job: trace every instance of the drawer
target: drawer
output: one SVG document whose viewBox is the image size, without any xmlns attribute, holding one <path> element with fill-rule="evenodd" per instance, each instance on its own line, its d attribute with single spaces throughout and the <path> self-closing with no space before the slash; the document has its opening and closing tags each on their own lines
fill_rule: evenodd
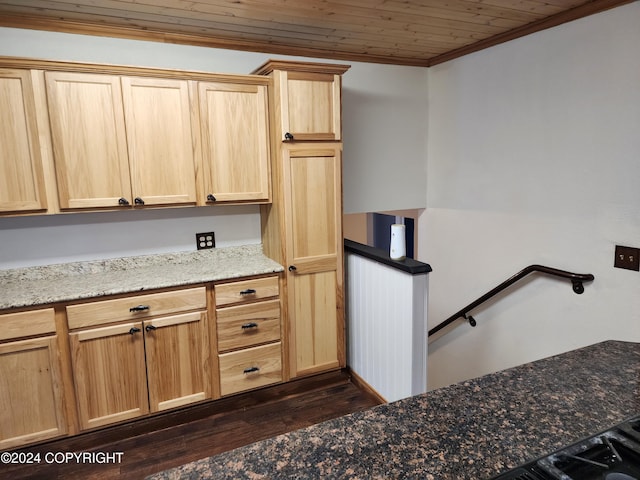
<svg viewBox="0 0 640 480">
<path fill-rule="evenodd" d="M 221 395 L 227 395 L 283 381 L 282 379 L 281 342 L 250 348 L 234 352 L 219 355 Z"/>
<path fill-rule="evenodd" d="M 121 321 L 129 321 L 143 319 L 154 316 L 163 315 L 197 309 L 206 309 L 206 290 L 204 286 L 194 288 L 168 292 L 139 295 L 109 300 L 67 306 L 66 309 L 69 328 L 74 329 Z"/>
<path fill-rule="evenodd" d="M 256 279 L 225 283 L 215 285 L 215 299 L 217 307 L 241 302 L 245 302 L 272 297 L 279 296 L 279 285 L 277 276 L 261 278 Z"/>
<path fill-rule="evenodd" d="M 0 315 L 0 341 L 19 338 L 54 333 L 56 330 L 55 323 L 54 308 L 4 314 Z"/>
<path fill-rule="evenodd" d="M 218 351 L 224 351 L 231 350 L 279 340 L 280 336 L 280 300 L 270 300 L 256 303 L 216 309 L 216 322 L 218 345 Z"/>
</svg>

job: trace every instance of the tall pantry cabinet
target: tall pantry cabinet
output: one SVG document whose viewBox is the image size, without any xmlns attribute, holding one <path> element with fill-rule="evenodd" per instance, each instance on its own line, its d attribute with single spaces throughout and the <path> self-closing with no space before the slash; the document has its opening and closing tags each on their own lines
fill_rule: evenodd
<svg viewBox="0 0 640 480">
<path fill-rule="evenodd" d="M 273 93 L 270 99 L 272 132 L 272 152 L 273 204 L 261 206 L 263 243 L 266 254 L 287 268 L 284 284 L 287 301 L 282 318 L 287 318 L 289 345 L 288 369 L 291 378 L 344 367 L 346 362 L 344 324 L 342 209 L 341 77 L 350 66 L 342 65 L 280 61 L 269 61 L 253 73 L 272 76 Z"/>
</svg>

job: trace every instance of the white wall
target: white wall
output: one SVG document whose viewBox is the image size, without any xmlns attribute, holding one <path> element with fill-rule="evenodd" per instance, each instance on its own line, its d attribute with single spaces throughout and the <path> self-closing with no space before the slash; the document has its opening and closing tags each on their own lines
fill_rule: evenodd
<svg viewBox="0 0 640 480">
<path fill-rule="evenodd" d="M 427 97 L 427 69 L 422 68 L 365 64 L 353 64 L 354 71 L 347 72 L 343 84 L 344 159 L 343 168 L 344 212 L 349 213 L 374 212 L 409 209 L 418 209 L 426 207 Z"/>
<path fill-rule="evenodd" d="M 426 69 L 354 63 L 343 79 L 344 127 L 344 208 L 346 212 L 376 210 L 387 204 L 391 209 L 401 205 L 417 208 L 426 207 L 425 138 L 419 133 L 426 131 Z M 140 212 L 108 212 L 13 218 L 0 218 L 0 269 L 81 260 L 195 249 L 195 233 L 214 230 L 218 246 L 260 243 L 260 223 L 258 207 L 205 207 L 156 210 Z M 0 28 L 0 55 L 60 60 L 185 69 L 235 74 L 248 74 L 272 56 L 265 54 L 139 41 L 7 28 Z M 322 59 L 304 59 L 318 62 Z"/>
<path fill-rule="evenodd" d="M 581 273 L 593 273 L 596 277 L 581 296 L 572 292 L 570 282 L 536 276 L 491 304 L 474 312 L 478 327 L 463 325 L 429 345 L 429 388 L 433 388 L 607 339 L 640 341 L 640 273 L 612 268 L 615 244 L 640 247 L 640 26 L 640 3 L 634 3 L 500 45 L 429 69 L 428 207 L 421 219 L 420 258 L 431 263 L 429 322 L 432 327 L 524 267 L 534 262 Z"/>
<path fill-rule="evenodd" d="M 218 206 L 214 207 L 162 209 L 139 211 L 119 211 L 95 213 L 82 213 L 29 217 L 16 217 L 0 219 L 0 269 L 5 269 L 68 262 L 196 250 L 195 233 L 215 232 L 216 248 L 261 243 L 259 207 L 255 206 Z"/>
</svg>

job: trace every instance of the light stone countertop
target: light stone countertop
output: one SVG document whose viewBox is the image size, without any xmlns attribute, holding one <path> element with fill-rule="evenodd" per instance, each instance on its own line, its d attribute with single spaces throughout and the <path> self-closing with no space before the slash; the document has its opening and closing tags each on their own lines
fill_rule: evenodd
<svg viewBox="0 0 640 480">
<path fill-rule="evenodd" d="M 104 296 L 203 283 L 284 271 L 283 266 L 265 256 L 262 251 L 262 245 L 256 244 L 196 251 L 140 256 L 94 261 L 78 262 L 4 270 L 0 270 L 0 310 L 35 306 Z"/>
</svg>

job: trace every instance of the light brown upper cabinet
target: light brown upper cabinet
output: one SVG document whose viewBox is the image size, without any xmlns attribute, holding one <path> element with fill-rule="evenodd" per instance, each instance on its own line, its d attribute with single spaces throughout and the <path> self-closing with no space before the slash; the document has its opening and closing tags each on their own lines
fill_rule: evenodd
<svg viewBox="0 0 640 480">
<path fill-rule="evenodd" d="M 118 206 L 121 198 L 124 205 L 131 200 L 131 188 L 120 80 L 118 76 L 59 72 L 49 72 L 45 74 L 60 207 L 64 209 L 111 207 Z"/>
<path fill-rule="evenodd" d="M 341 141 L 341 76 L 349 69 L 348 65 L 323 64 L 282 61 L 269 61 L 253 73 L 264 75 L 272 74 L 273 79 L 275 104 L 280 113 L 276 136 L 281 140 L 320 140 Z"/>
<path fill-rule="evenodd" d="M 122 81 L 128 149 L 131 172 L 131 180 L 135 204 L 163 205 L 168 204 L 195 204 L 196 199 L 195 184 L 195 161 L 189 92 L 187 80 L 123 77 Z"/>
<path fill-rule="evenodd" d="M 60 205 L 60 209 L 83 209 L 137 205 L 195 204 L 195 164 L 188 85 L 186 80 L 127 77 L 55 71 L 45 73 Z"/>
<path fill-rule="evenodd" d="M 203 197 L 198 203 L 229 202 L 265 203 L 270 201 L 270 158 L 268 120 L 268 104 L 266 79 L 260 79 L 262 84 L 248 84 L 213 82 L 198 82 L 200 123 L 201 127 L 203 156 Z"/>
<path fill-rule="evenodd" d="M 44 189 L 41 153 L 37 128 L 34 95 L 30 71 L 15 69 L 0 69 L 0 213 L 11 213 L 44 211 L 47 207 Z"/>
</svg>

